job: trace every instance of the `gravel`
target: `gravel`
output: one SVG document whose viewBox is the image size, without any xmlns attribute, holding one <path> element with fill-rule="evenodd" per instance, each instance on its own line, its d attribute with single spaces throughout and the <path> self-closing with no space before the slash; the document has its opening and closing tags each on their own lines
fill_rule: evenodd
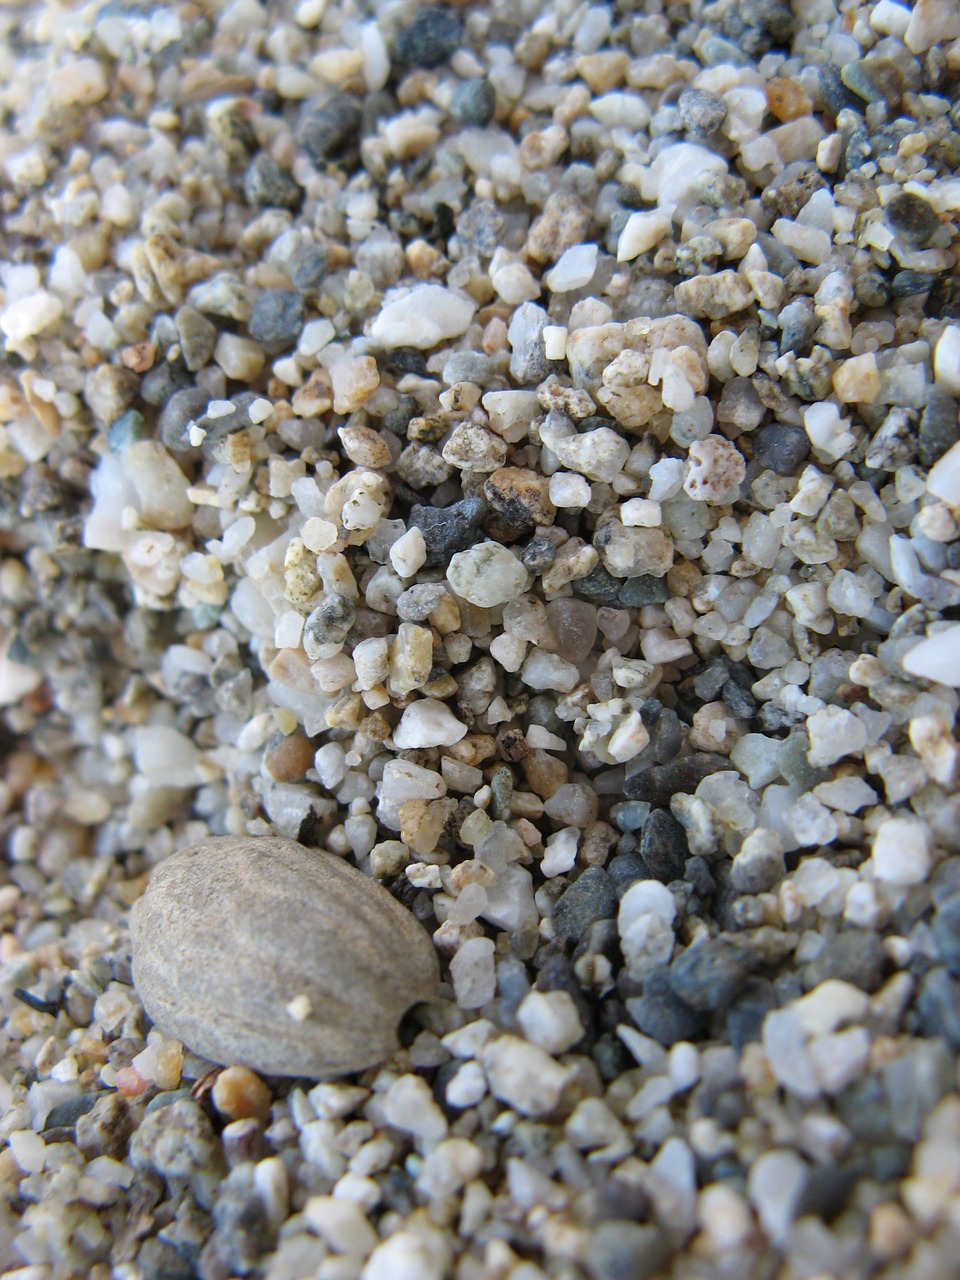
<svg viewBox="0 0 960 1280">
<path fill-rule="evenodd" d="M 960 1046 L 960 622 L 960 309 L 956 282 L 960 144 L 954 91 L 960 19 L 949 1 L 665 6 L 323 4 L 69 8 L 56 16 L 27 0 L 0 27 L 4 71 L 0 293 L 0 705 L 5 745 L 0 798 L 0 1276 L 28 1280 L 116 1277 L 607 1280 L 646 1276 L 940 1276 L 955 1272 L 957 1051 Z M 437 997 L 410 1010 L 383 1064 L 321 1081 L 253 1070 L 303 1037 L 326 979 L 344 1025 L 357 1025 L 358 977 L 387 946 L 358 909 L 333 924 L 336 963 L 319 959 L 303 893 L 290 892 L 289 929 L 264 924 L 265 893 L 194 895 L 204 947 L 246 928 L 242 959 L 269 995 L 250 1030 L 257 1057 L 218 1065 L 145 1012 L 131 973 L 130 913 L 157 867 L 198 841 L 283 836 L 344 863 L 385 887 L 441 970 Z M 209 980 L 191 942 L 178 960 Z"/>
</svg>

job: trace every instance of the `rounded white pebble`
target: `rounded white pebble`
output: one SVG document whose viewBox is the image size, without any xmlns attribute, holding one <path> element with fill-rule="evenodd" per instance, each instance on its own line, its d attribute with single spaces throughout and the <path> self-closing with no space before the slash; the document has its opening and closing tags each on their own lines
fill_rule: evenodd
<svg viewBox="0 0 960 1280">
<path fill-rule="evenodd" d="M 584 1030 L 576 1005 L 568 992 L 560 990 L 543 991 L 533 990 L 525 996 L 517 1011 L 517 1021 L 526 1039 L 551 1054 L 562 1054 L 583 1037 Z"/>
<path fill-rule="evenodd" d="M 400 577 L 407 578 L 414 576 L 426 561 L 426 545 L 422 531 L 415 526 L 408 530 L 391 546 L 389 554 L 392 566 Z"/>
<path fill-rule="evenodd" d="M 631 261 L 654 248 L 670 231 L 671 221 L 668 214 L 660 210 L 633 213 L 627 221 L 620 234 L 617 249 L 617 262 Z"/>
<path fill-rule="evenodd" d="M 930 833 L 925 823 L 919 819 L 911 816 L 894 816 L 881 823 L 875 835 L 872 847 L 872 867 L 876 879 L 891 884 L 905 886 L 921 884 L 927 877 L 931 866 L 930 847 Z"/>
<path fill-rule="evenodd" d="M 491 939 L 484 937 L 475 937 L 465 941 L 450 962 L 450 971 L 458 1006 L 464 1009 L 480 1008 L 494 998 L 496 990 L 496 976 L 494 962 L 495 945 Z"/>
<path fill-rule="evenodd" d="M 572 291 L 583 287 L 591 281 L 595 273 L 599 252 L 597 244 L 581 244 L 573 246 L 565 251 L 552 269 L 545 274 L 544 282 L 551 291 L 555 293 Z"/>
<path fill-rule="evenodd" d="M 587 506 L 591 497 L 591 486 L 584 476 L 571 472 L 557 471 L 549 478 L 549 499 L 556 507 L 566 509 L 581 509 Z"/>
<path fill-rule="evenodd" d="M 460 722 L 443 702 L 429 698 L 423 698 L 414 702 L 405 709 L 393 736 L 395 746 L 401 750 L 446 746 L 450 746 L 460 741 L 467 733 L 467 726 Z"/>
<path fill-rule="evenodd" d="M 954 688 L 960 688 L 960 624 L 954 624 L 935 632 L 906 653 L 902 660 L 903 669 L 913 675 Z"/>
</svg>

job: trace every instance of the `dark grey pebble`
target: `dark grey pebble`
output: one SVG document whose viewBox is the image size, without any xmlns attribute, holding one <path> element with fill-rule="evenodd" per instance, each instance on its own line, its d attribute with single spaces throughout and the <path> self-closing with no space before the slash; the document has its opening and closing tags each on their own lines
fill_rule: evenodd
<svg viewBox="0 0 960 1280">
<path fill-rule="evenodd" d="M 715 700 L 719 694 L 730 673 L 730 664 L 725 655 L 719 655 L 706 663 L 703 667 L 695 672 L 692 678 L 692 688 L 697 697 L 706 702 Z M 684 693 L 688 693 L 687 681 L 683 681 L 681 688 Z"/>
<path fill-rule="evenodd" d="M 667 809 L 654 809 L 643 824 L 640 840 L 640 855 L 653 877 L 665 884 L 682 878 L 689 851 L 685 830 Z"/>
<path fill-rule="evenodd" d="M 617 858 L 612 858 L 607 865 L 607 871 L 618 896 L 623 897 L 630 886 L 643 879 L 650 879 L 650 869 L 640 855 L 635 836 L 625 835 L 617 846 Z"/>
<path fill-rule="evenodd" d="M 779 706 L 771 701 L 763 704 L 758 714 L 759 723 L 763 732 L 772 733 L 791 728 L 799 724 L 805 723 L 806 718 L 802 712 Z"/>
<path fill-rule="evenodd" d="M 902 270 L 895 274 L 891 283 L 891 295 L 893 299 L 915 296 L 926 293 L 933 287 L 936 277 L 929 273 L 912 270 Z"/>
<path fill-rule="evenodd" d="M 420 414 L 420 407 L 415 398 L 409 395 L 400 395 L 396 407 L 385 415 L 382 423 L 386 429 L 399 436 L 404 436 L 411 420 Z"/>
<path fill-rule="evenodd" d="M 496 109 L 496 93 L 490 81 L 480 76 L 465 81 L 456 88 L 450 103 L 449 112 L 452 118 L 463 124 L 484 127 L 493 119 Z"/>
<path fill-rule="evenodd" d="M 701 781 L 718 770 L 729 770 L 730 762 L 726 757 L 711 753 L 694 753 L 665 764 L 651 767 L 626 780 L 624 790 L 628 798 L 648 800 L 655 807 L 668 808 L 671 797 L 678 793 L 693 794 Z"/>
<path fill-rule="evenodd" d="M 921 1135 L 924 1120 L 945 1095 L 956 1088 L 956 1063 L 947 1045 L 942 1039 L 915 1040 L 904 1048 L 904 1052 L 882 1067 L 882 1077 L 891 1129 L 895 1137 L 917 1142 Z"/>
<path fill-rule="evenodd" d="M 492 200 L 475 200 L 456 218 L 456 231 L 461 240 L 476 254 L 481 257 L 491 257 L 501 242 L 504 228 L 504 215 Z"/>
<path fill-rule="evenodd" d="M 868 1153 L 869 1174 L 876 1182 L 883 1184 L 898 1181 L 906 1177 L 910 1170 L 911 1162 L 911 1152 L 909 1146 L 903 1143 L 888 1143 L 872 1147 Z"/>
<path fill-rule="evenodd" d="M 871 139 L 865 127 L 859 126 L 852 128 L 848 135 L 844 155 L 844 163 L 848 171 L 855 171 L 871 159 L 873 152 Z"/>
<path fill-rule="evenodd" d="M 956 894 L 939 903 L 933 919 L 932 931 L 939 958 L 953 974 L 960 974 L 960 894 Z"/>
<path fill-rule="evenodd" d="M 632 833 L 626 833 L 618 844 L 616 854 L 609 862 L 606 869 L 618 896 L 622 897 L 633 883 L 651 878 L 650 872 L 638 851 L 638 840 Z"/>
<path fill-rule="evenodd" d="M 631 212 L 644 208 L 646 203 L 638 187 L 631 183 L 624 182 L 618 185 L 616 191 L 616 199 L 623 209 Z"/>
<path fill-rule="evenodd" d="M 94 1106 L 100 1097 L 106 1096 L 103 1092 L 93 1092 L 78 1095 L 54 1106 L 49 1112 L 44 1126 L 45 1130 L 65 1128 L 73 1129 L 79 1117 L 88 1113 Z"/>
<path fill-rule="evenodd" d="M 188 436 L 187 429 L 190 422 L 199 420 L 204 413 L 209 402 L 209 396 L 207 392 L 198 387 L 189 387 L 172 394 L 159 415 L 158 432 L 164 445 L 173 452 L 187 452 L 193 449 Z"/>
<path fill-rule="evenodd" d="M 837 979 L 850 983 L 869 993 L 877 991 L 885 976 L 887 963 L 880 936 L 873 931 L 860 929 L 847 929 L 828 939 L 819 953 L 803 967 L 802 976 L 804 988 L 810 990 L 827 979 Z"/>
<path fill-rule="evenodd" d="M 669 972 L 665 969 L 655 971 L 646 979 L 642 996 L 627 999 L 626 1008 L 633 1022 L 642 1033 L 650 1036 L 666 1047 L 671 1046 L 679 1041 L 694 1041 L 702 1035 L 708 1024 L 707 1016 L 703 1012 L 693 1009 L 677 996 L 671 986 Z"/>
<path fill-rule="evenodd" d="M 282 168 L 268 152 L 261 152 L 252 160 L 244 175 L 244 195 L 248 204 L 255 207 L 273 207 L 287 209 L 298 209 L 303 197 L 303 190 L 288 172 Z"/>
<path fill-rule="evenodd" d="M 731 678 L 726 680 L 722 688 L 721 695 L 723 701 L 735 716 L 742 719 L 750 719 L 756 714 L 758 703 L 752 692 Z"/>
<path fill-rule="evenodd" d="M 677 103 L 683 124 L 688 131 L 700 136 L 707 136 L 719 129 L 726 119 L 729 110 L 723 100 L 711 92 L 694 88 L 687 88 L 681 93 Z"/>
<path fill-rule="evenodd" d="M 696 942 L 674 959 L 669 968 L 670 985 L 673 993 L 689 1007 L 702 1011 L 720 1011 L 734 1000 L 751 970 L 756 967 L 756 957 L 737 939 L 721 936 Z"/>
<path fill-rule="evenodd" d="M 696 895 L 702 899 L 710 898 L 715 892 L 717 885 L 708 863 L 701 855 L 695 855 L 687 860 L 684 870 L 683 880 L 692 885 Z"/>
<path fill-rule="evenodd" d="M 937 279 L 926 301 L 924 308 L 925 314 L 936 319 L 945 319 L 953 320 L 960 319 L 960 281 L 951 276 L 941 275 Z"/>
<path fill-rule="evenodd" d="M 175 321 L 184 363 L 189 371 L 195 372 L 203 368 L 212 359 L 219 332 L 216 326 L 195 308 L 185 304 L 176 312 Z"/>
<path fill-rule="evenodd" d="M 671 1255 L 671 1249 L 665 1236 L 658 1226 L 620 1219 L 610 1219 L 601 1223 L 592 1234 L 585 1258 L 586 1268 L 592 1280 L 649 1280 L 663 1270 Z"/>
<path fill-rule="evenodd" d="M 650 574 L 624 580 L 616 598 L 623 607 L 637 608 L 666 602 L 670 597 L 670 591 L 665 578 L 654 578 Z"/>
<path fill-rule="evenodd" d="M 557 935 L 565 941 L 578 941 L 587 930 L 597 921 L 614 917 L 617 911 L 618 901 L 614 885 L 606 871 L 599 867 L 589 867 L 562 894 L 554 906 L 552 922 Z"/>
<path fill-rule="evenodd" d="M 864 1143 L 876 1144 L 890 1142 L 892 1127 L 888 1101 L 882 1080 L 878 1074 L 868 1073 L 859 1079 L 837 1096 L 836 1105 L 840 1119 Z"/>
<path fill-rule="evenodd" d="M 408 523 L 419 528 L 423 534 L 426 547 L 426 567 L 446 565 L 452 555 L 471 546 L 478 540 L 480 525 L 486 513 L 486 505 L 481 498 L 465 498 L 443 509 L 422 505 L 412 506 Z"/>
<path fill-rule="evenodd" d="M 426 359 L 423 353 L 415 348 L 407 347 L 400 347 L 384 353 L 379 357 L 380 366 L 391 374 L 399 377 L 410 372 L 420 377 L 426 377 L 428 373 Z"/>
<path fill-rule="evenodd" d="M 298 289 L 307 290 L 316 289 L 325 276 L 328 268 L 328 251 L 324 246 L 312 243 L 300 245 L 291 256 L 288 266 L 288 270 L 292 283 Z"/>
<path fill-rule="evenodd" d="M 649 803 L 641 801 L 625 801 L 612 806 L 610 815 L 617 827 L 624 832 L 632 832 L 639 831 L 650 814 L 651 810 Z"/>
<path fill-rule="evenodd" d="M 810 1168 L 798 1198 L 796 1213 L 797 1218 L 811 1215 L 831 1224 L 845 1209 L 856 1184 L 865 1172 L 863 1161 L 835 1165 L 816 1165 Z"/>
<path fill-rule="evenodd" d="M 218 1187 L 213 1209 L 214 1233 L 204 1248 L 200 1260 L 201 1271 L 209 1275 L 221 1274 L 215 1268 L 226 1267 L 226 1274 L 249 1275 L 265 1251 L 273 1248 L 276 1236 L 276 1225 L 271 1221 L 266 1204 L 254 1180 L 254 1164 L 245 1162 L 233 1169 Z"/>
<path fill-rule="evenodd" d="M 295 344 L 303 327 L 304 319 L 304 304 L 300 293 L 294 290 L 276 289 L 266 289 L 256 298 L 248 325 L 250 336 L 263 347 L 268 354 L 277 354 Z"/>
<path fill-rule="evenodd" d="M 169 1106 L 178 1101 L 192 1099 L 191 1089 L 187 1087 L 174 1090 L 163 1091 L 154 1095 L 146 1105 L 144 1114 L 151 1114 Z"/>
<path fill-rule="evenodd" d="M 726 1034 L 733 1046 L 739 1051 L 748 1043 L 761 1041 L 763 1022 L 767 1014 L 778 1006 L 777 995 L 771 982 L 761 976 L 751 975 L 745 978 L 735 998 L 726 1011 Z"/>
<path fill-rule="evenodd" d="M 856 278 L 854 288 L 855 296 L 860 306 L 869 309 L 885 306 L 890 300 L 890 288 L 886 280 L 878 271 L 865 271 Z"/>
<path fill-rule="evenodd" d="M 960 1049 L 960 981 L 952 977 L 945 967 L 937 967 L 927 973 L 922 981 L 916 1003 L 924 1036 L 944 1036 L 955 1049 Z"/>
<path fill-rule="evenodd" d="M 181 362 L 169 362 L 164 360 L 143 376 L 140 386 L 140 397 L 145 403 L 158 408 L 165 405 L 176 392 L 192 387 L 192 380 Z"/>
<path fill-rule="evenodd" d="M 792 300 L 778 314 L 778 324 L 781 330 L 780 355 L 790 352 L 797 354 L 808 354 L 818 324 L 812 300 L 802 296 Z"/>
<path fill-rule="evenodd" d="M 248 429 L 251 425 L 249 414 L 249 407 L 258 397 L 256 392 L 245 390 L 232 394 L 233 411 L 211 419 L 204 414 L 196 420 L 206 433 L 201 448 L 202 456 L 208 460 L 214 458 L 219 444 L 228 436 L 236 432 Z"/>
<path fill-rule="evenodd" d="M 314 160 L 323 161 L 338 155 L 357 139 L 360 131 L 362 117 L 361 108 L 356 98 L 349 94 L 340 93 L 324 101 L 309 99 L 301 110 L 297 125 L 296 136 L 298 143 L 306 149 Z"/>
<path fill-rule="evenodd" d="M 145 425 L 143 415 L 134 409 L 128 409 L 109 426 L 107 433 L 107 445 L 110 452 L 118 454 L 145 436 Z"/>
<path fill-rule="evenodd" d="M 512 1025 L 519 1006 L 531 988 L 530 977 L 525 964 L 515 955 L 508 953 L 497 965 L 497 988 L 500 1004 L 500 1014 L 506 1025 Z"/>
<path fill-rule="evenodd" d="M 521 551 L 521 561 L 530 572 L 537 574 L 550 567 L 556 558 L 556 543 L 551 539 L 544 537 L 533 537 Z"/>
<path fill-rule="evenodd" d="M 774 422 L 761 427 L 753 438 L 754 458 L 763 468 L 784 476 L 795 476 L 810 454 L 810 440 L 804 428 L 791 424 Z"/>
<path fill-rule="evenodd" d="M 134 1169 L 145 1172 L 154 1171 L 166 1179 L 191 1179 L 216 1167 L 219 1141 L 207 1116 L 198 1103 L 182 1096 L 159 1109 L 148 1109 L 130 1144 L 129 1159 Z"/>
<path fill-rule="evenodd" d="M 863 101 L 844 83 L 839 69 L 832 64 L 828 63 L 818 67 L 819 92 L 824 106 L 829 114 L 836 118 L 845 108 L 863 113 Z"/>
<path fill-rule="evenodd" d="M 895 471 L 911 463 L 915 459 L 917 448 L 916 415 L 913 411 L 900 407 L 894 407 L 889 412 L 870 443 L 865 460 L 868 467 L 880 470 Z"/>
<path fill-rule="evenodd" d="M 561 737 L 564 730 L 564 722 L 560 720 L 556 713 L 557 699 L 549 694 L 545 693 L 538 693 L 529 698 L 525 720 L 526 725 L 538 724 Z"/>
<path fill-rule="evenodd" d="M 960 424 L 957 419 L 960 407 L 956 398 L 942 388 L 930 385 L 927 391 L 927 399 L 920 420 L 918 435 L 918 458 L 922 466 L 929 468 L 960 439 Z"/>
<path fill-rule="evenodd" d="M 748 62 L 748 57 L 737 43 L 717 35 L 709 35 L 702 41 L 698 41 L 698 56 L 705 66 L 709 67 L 722 65 L 743 66 Z"/>
<path fill-rule="evenodd" d="M 791 251 L 768 232 L 758 232 L 757 241 L 762 250 L 770 271 L 783 278 L 799 266 L 799 261 Z"/>
<path fill-rule="evenodd" d="M 634 1065 L 634 1061 L 623 1043 L 614 1033 L 605 1032 L 599 1036 L 590 1050 L 590 1054 L 603 1080 L 608 1083 L 615 1080 Z"/>
<path fill-rule="evenodd" d="M 462 41 L 463 25 L 460 16 L 451 8 L 443 4 L 431 4 L 420 7 L 411 23 L 402 30 L 394 45 L 394 56 L 398 62 L 414 67 L 432 68 L 445 62 L 459 47 Z"/>
<path fill-rule="evenodd" d="M 683 732 L 678 715 L 672 708 L 662 708 L 650 729 L 650 742 L 649 746 L 653 760 L 658 764 L 665 764 L 675 758 L 682 744 Z"/>
<path fill-rule="evenodd" d="M 304 646 L 308 657 L 314 659 L 320 656 L 319 648 L 327 644 L 341 643 L 349 633 L 356 619 L 356 609 L 350 600 L 337 593 L 330 593 L 324 597 L 322 603 L 309 614 L 304 623 Z"/>
<path fill-rule="evenodd" d="M 795 30 L 796 20 L 791 6 L 778 0 L 744 0 L 737 8 L 738 14 L 748 26 L 756 28 L 774 42 L 781 43 L 788 42 Z"/>
<path fill-rule="evenodd" d="M 156 1236 L 152 1236 L 143 1241 L 137 1253 L 136 1262 L 137 1275 L 142 1280 L 194 1280 L 196 1273 L 191 1262 L 171 1244 Z"/>
<path fill-rule="evenodd" d="M 841 80 L 857 97 L 868 103 L 884 102 L 894 111 L 899 105 L 903 94 L 904 84 L 903 74 L 892 60 L 884 58 L 865 58 L 846 64 L 840 70 Z"/>
<path fill-rule="evenodd" d="M 922 249 L 928 246 L 930 240 L 941 224 L 937 213 L 927 200 L 917 194 L 901 192 L 892 198 L 884 208 L 884 216 L 901 241 L 912 249 Z"/>
<path fill-rule="evenodd" d="M 601 565 L 597 565 L 590 573 L 572 583 L 574 594 L 598 604 L 612 604 L 617 602 L 619 593 L 623 585 L 623 580 L 615 578 Z"/>
</svg>

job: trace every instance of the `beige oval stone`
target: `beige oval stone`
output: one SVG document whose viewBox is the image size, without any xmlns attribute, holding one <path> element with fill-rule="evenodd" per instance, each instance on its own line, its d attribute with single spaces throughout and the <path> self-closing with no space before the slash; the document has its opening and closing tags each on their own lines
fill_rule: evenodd
<svg viewBox="0 0 960 1280">
<path fill-rule="evenodd" d="M 398 1047 L 396 1029 L 401 1017 L 414 1003 L 435 998 L 438 980 L 437 960 L 430 938 L 413 916 L 373 880 L 335 856 L 277 837 L 218 837 L 189 846 L 161 862 L 131 914 L 134 983 L 148 1014 L 162 1030 L 213 1062 L 244 1066 L 266 1075 L 330 1078 L 367 1068 L 388 1058 Z"/>
</svg>

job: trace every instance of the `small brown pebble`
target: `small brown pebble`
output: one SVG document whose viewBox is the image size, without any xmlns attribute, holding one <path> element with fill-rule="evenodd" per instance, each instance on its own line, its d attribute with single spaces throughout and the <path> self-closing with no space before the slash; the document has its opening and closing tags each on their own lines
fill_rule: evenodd
<svg viewBox="0 0 960 1280">
<path fill-rule="evenodd" d="M 433 443 L 442 438 L 449 429 L 449 423 L 440 418 L 432 417 L 417 417 L 411 419 L 407 427 L 407 439 L 429 443 Z"/>
<path fill-rule="evenodd" d="M 267 748 L 264 758 L 264 765 L 273 778 L 280 782 L 298 782 L 303 780 L 308 769 L 312 767 L 315 753 L 313 745 L 303 734 L 295 732 L 287 736 L 278 738 Z"/>
<path fill-rule="evenodd" d="M 507 525 L 525 529 L 531 526 L 553 524 L 557 510 L 548 495 L 549 480 L 527 469 L 512 467 L 501 467 L 492 473 L 484 485 L 484 497 L 497 516 Z"/>
<path fill-rule="evenodd" d="M 568 775 L 567 766 L 543 750 L 535 749 L 524 758 L 522 767 L 529 786 L 536 794 L 545 799 L 553 795 L 557 788 L 566 783 Z"/>
<path fill-rule="evenodd" d="M 579 57 L 575 63 L 575 70 L 587 83 L 593 94 L 599 95 L 618 87 L 623 81 L 629 62 L 629 56 L 622 50 L 605 51 Z"/>
<path fill-rule="evenodd" d="M 233 1121 L 225 1126 L 221 1135 L 225 1159 L 229 1168 L 233 1168 L 239 1164 L 258 1161 L 268 1156 L 271 1149 L 257 1120 L 253 1118 L 246 1118 Z"/>
<path fill-rule="evenodd" d="M 767 104 L 771 114 L 782 122 L 791 121 L 811 113 L 813 105 L 808 95 L 796 81 L 782 77 L 772 77 L 766 85 Z"/>
<path fill-rule="evenodd" d="M 219 1073 L 214 1084 L 212 1092 L 213 1103 L 220 1115 L 230 1120 L 241 1120 L 254 1119 L 265 1122 L 269 1116 L 272 1102 L 271 1090 L 257 1074 L 244 1066 L 231 1066 Z"/>
<path fill-rule="evenodd" d="M 118 1159 L 124 1156 L 133 1125 L 128 1105 L 116 1094 L 109 1094 L 97 1100 L 92 1109 L 78 1118 L 76 1124 L 76 1146 L 89 1159 L 99 1156 L 107 1156 Z"/>
<path fill-rule="evenodd" d="M 323 368 L 314 371 L 308 381 L 294 393 L 291 403 L 295 414 L 301 417 L 315 417 L 329 412 L 333 405 L 333 393 L 329 373 Z"/>
<path fill-rule="evenodd" d="M 592 220 L 591 211 L 576 194 L 561 188 L 551 194 L 546 203 L 543 212 L 534 222 L 529 233 L 526 247 L 529 257 L 540 263 L 555 262 L 568 248 L 583 241 L 587 234 Z"/>
<path fill-rule="evenodd" d="M 517 726 L 510 726 L 501 729 L 497 736 L 498 751 L 502 759 L 509 762 L 517 762 L 523 759 L 530 751 L 523 730 Z"/>
</svg>

